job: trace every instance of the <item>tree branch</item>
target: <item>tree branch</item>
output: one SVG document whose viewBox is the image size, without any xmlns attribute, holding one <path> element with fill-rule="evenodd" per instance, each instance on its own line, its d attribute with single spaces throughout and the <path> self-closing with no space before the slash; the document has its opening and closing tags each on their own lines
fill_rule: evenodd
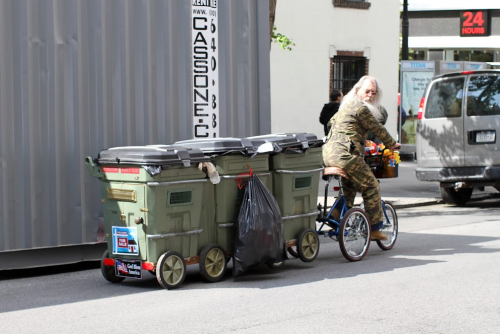
<svg viewBox="0 0 500 334">
<path fill-rule="evenodd" d="M 275 19 L 276 10 L 277 0 L 269 0 L 269 15 L 270 35 L 269 33 L 270 41 L 270 45 L 272 41 L 273 31 L 273 30 Z"/>
</svg>

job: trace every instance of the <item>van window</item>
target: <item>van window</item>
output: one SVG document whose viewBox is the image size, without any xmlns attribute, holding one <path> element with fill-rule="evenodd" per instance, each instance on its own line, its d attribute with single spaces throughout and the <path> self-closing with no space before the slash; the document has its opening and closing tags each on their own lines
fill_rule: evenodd
<svg viewBox="0 0 500 334">
<path fill-rule="evenodd" d="M 485 116 L 500 115 L 500 77 L 483 75 L 483 76 L 472 76 L 468 84 L 467 103 L 467 116 Z"/>
<path fill-rule="evenodd" d="M 445 80 L 436 81 L 430 91 L 426 107 L 425 118 L 461 117 L 461 111 L 464 82 L 464 77 L 456 78 Z"/>
</svg>

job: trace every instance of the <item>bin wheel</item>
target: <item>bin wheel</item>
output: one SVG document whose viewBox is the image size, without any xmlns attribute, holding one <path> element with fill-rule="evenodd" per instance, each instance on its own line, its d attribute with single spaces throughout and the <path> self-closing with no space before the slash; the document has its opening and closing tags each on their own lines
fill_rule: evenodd
<svg viewBox="0 0 500 334">
<path fill-rule="evenodd" d="M 300 258 L 303 262 L 310 262 L 314 261 L 317 256 L 319 252 L 319 248 L 320 244 L 319 239 L 317 234 L 314 230 L 310 229 L 304 229 L 300 234 L 298 239 L 297 250 L 298 254 Z"/>
<path fill-rule="evenodd" d="M 273 269 L 277 269 L 283 267 L 286 261 L 284 258 L 282 261 L 274 262 L 268 262 L 266 263 L 268 267 L 269 267 Z"/>
<path fill-rule="evenodd" d="M 292 247 L 287 247 L 287 250 L 290 255 L 295 258 L 299 258 L 299 255 L 296 250 Z"/>
<path fill-rule="evenodd" d="M 183 282 L 185 278 L 186 274 L 186 265 L 184 259 L 180 253 L 173 251 L 168 251 L 160 256 L 157 266 L 156 271 L 156 276 L 159 283 L 163 288 L 169 289 L 174 289 L 180 286 Z"/>
<path fill-rule="evenodd" d="M 368 218 L 363 210 L 359 208 L 351 208 L 342 218 L 339 230 L 339 244 L 342 253 L 346 259 L 352 262 L 360 261 L 367 253 L 370 245 L 371 229 Z"/>
<path fill-rule="evenodd" d="M 121 282 L 125 279 L 124 277 L 120 277 L 116 275 L 114 266 L 105 266 L 104 264 L 104 260 L 108 258 L 109 258 L 109 252 L 106 250 L 103 254 L 101 261 L 101 272 L 104 278 L 108 281 L 112 283 L 117 283 Z"/>
<path fill-rule="evenodd" d="M 206 281 L 211 282 L 217 282 L 221 280 L 224 276 L 226 269 L 228 260 L 227 262 L 226 254 L 222 247 L 216 244 L 209 244 L 203 248 L 200 257 L 200 261 L 199 266 L 201 275 Z"/>
<path fill-rule="evenodd" d="M 384 226 L 381 231 L 388 237 L 387 240 L 377 240 L 378 246 L 383 250 L 389 250 L 393 248 L 396 242 L 398 234 L 398 220 L 396 212 L 394 206 L 389 202 L 383 202 L 385 205 L 385 212 L 387 216 L 384 213 Z"/>
</svg>

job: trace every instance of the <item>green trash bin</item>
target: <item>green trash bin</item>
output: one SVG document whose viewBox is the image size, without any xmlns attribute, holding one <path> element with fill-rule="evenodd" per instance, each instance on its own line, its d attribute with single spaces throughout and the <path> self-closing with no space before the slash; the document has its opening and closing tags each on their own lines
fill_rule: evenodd
<svg viewBox="0 0 500 334">
<path fill-rule="evenodd" d="M 245 178 L 248 178 L 250 170 L 259 177 L 266 187 L 270 190 L 272 189 L 272 178 L 269 169 L 269 154 L 256 154 L 252 144 L 248 139 L 234 138 L 208 138 L 206 139 L 196 139 L 176 142 L 175 145 L 179 145 L 184 147 L 197 148 L 202 150 L 215 166 L 220 176 L 220 183 L 215 185 L 215 218 L 217 225 L 217 243 L 226 249 L 232 249 L 235 231 L 235 227 L 244 193 L 244 188 L 240 189 L 239 185 L 245 185 Z"/>
<path fill-rule="evenodd" d="M 295 257 L 299 257 L 306 262 L 312 262 L 316 257 L 319 250 L 319 240 L 316 233 L 316 218 L 319 214 L 317 203 L 320 173 L 323 169 L 322 149 L 323 141 L 311 133 L 282 133 L 261 136 L 249 137 L 257 152 L 270 152 L 270 170 L 272 174 L 273 184 L 272 191 L 279 205 L 284 223 L 284 232 L 288 253 Z"/>
<path fill-rule="evenodd" d="M 106 235 L 108 248 L 103 257 L 101 265 L 102 274 L 109 282 L 119 282 L 126 278 L 142 278 L 141 270 L 147 270 L 156 275 L 159 283 L 165 288 L 171 289 L 182 285 L 186 272 L 186 265 L 200 263 L 200 272 L 208 281 L 216 281 L 222 279 L 227 263 L 226 249 L 216 243 L 214 201 L 214 187 L 205 173 L 198 168 L 199 163 L 210 161 L 201 150 L 173 146 L 161 145 L 157 146 L 119 147 L 102 150 L 96 160 L 88 156 L 85 160 L 89 173 L 100 180 Z M 216 266 L 211 262 L 217 257 Z"/>
</svg>

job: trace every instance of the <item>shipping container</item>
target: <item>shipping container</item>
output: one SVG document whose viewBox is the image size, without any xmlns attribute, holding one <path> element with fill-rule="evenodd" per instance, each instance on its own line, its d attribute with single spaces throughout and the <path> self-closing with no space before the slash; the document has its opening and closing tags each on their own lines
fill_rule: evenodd
<svg viewBox="0 0 500 334">
<path fill-rule="evenodd" d="M 102 207 L 99 183 L 85 170 L 84 157 L 95 157 L 103 149 L 120 146 L 168 144 L 195 136 L 195 126 L 206 122 L 194 103 L 198 99 L 217 111 L 207 116 L 220 137 L 259 135 L 270 132 L 269 27 L 269 1 L 242 0 L 196 1 L 160 0 L 102 0 L 88 1 L 66 0 L 0 0 L 0 270 L 45 266 L 99 259 L 106 248 Z M 218 32 L 208 40 L 197 32 L 206 28 Z M 215 77 L 199 77 L 197 73 L 215 70 Z M 205 4 L 211 7 L 205 11 L 195 4 Z M 217 85 L 216 94 L 207 93 Z M 195 90 L 206 85 L 208 90 Z"/>
</svg>

